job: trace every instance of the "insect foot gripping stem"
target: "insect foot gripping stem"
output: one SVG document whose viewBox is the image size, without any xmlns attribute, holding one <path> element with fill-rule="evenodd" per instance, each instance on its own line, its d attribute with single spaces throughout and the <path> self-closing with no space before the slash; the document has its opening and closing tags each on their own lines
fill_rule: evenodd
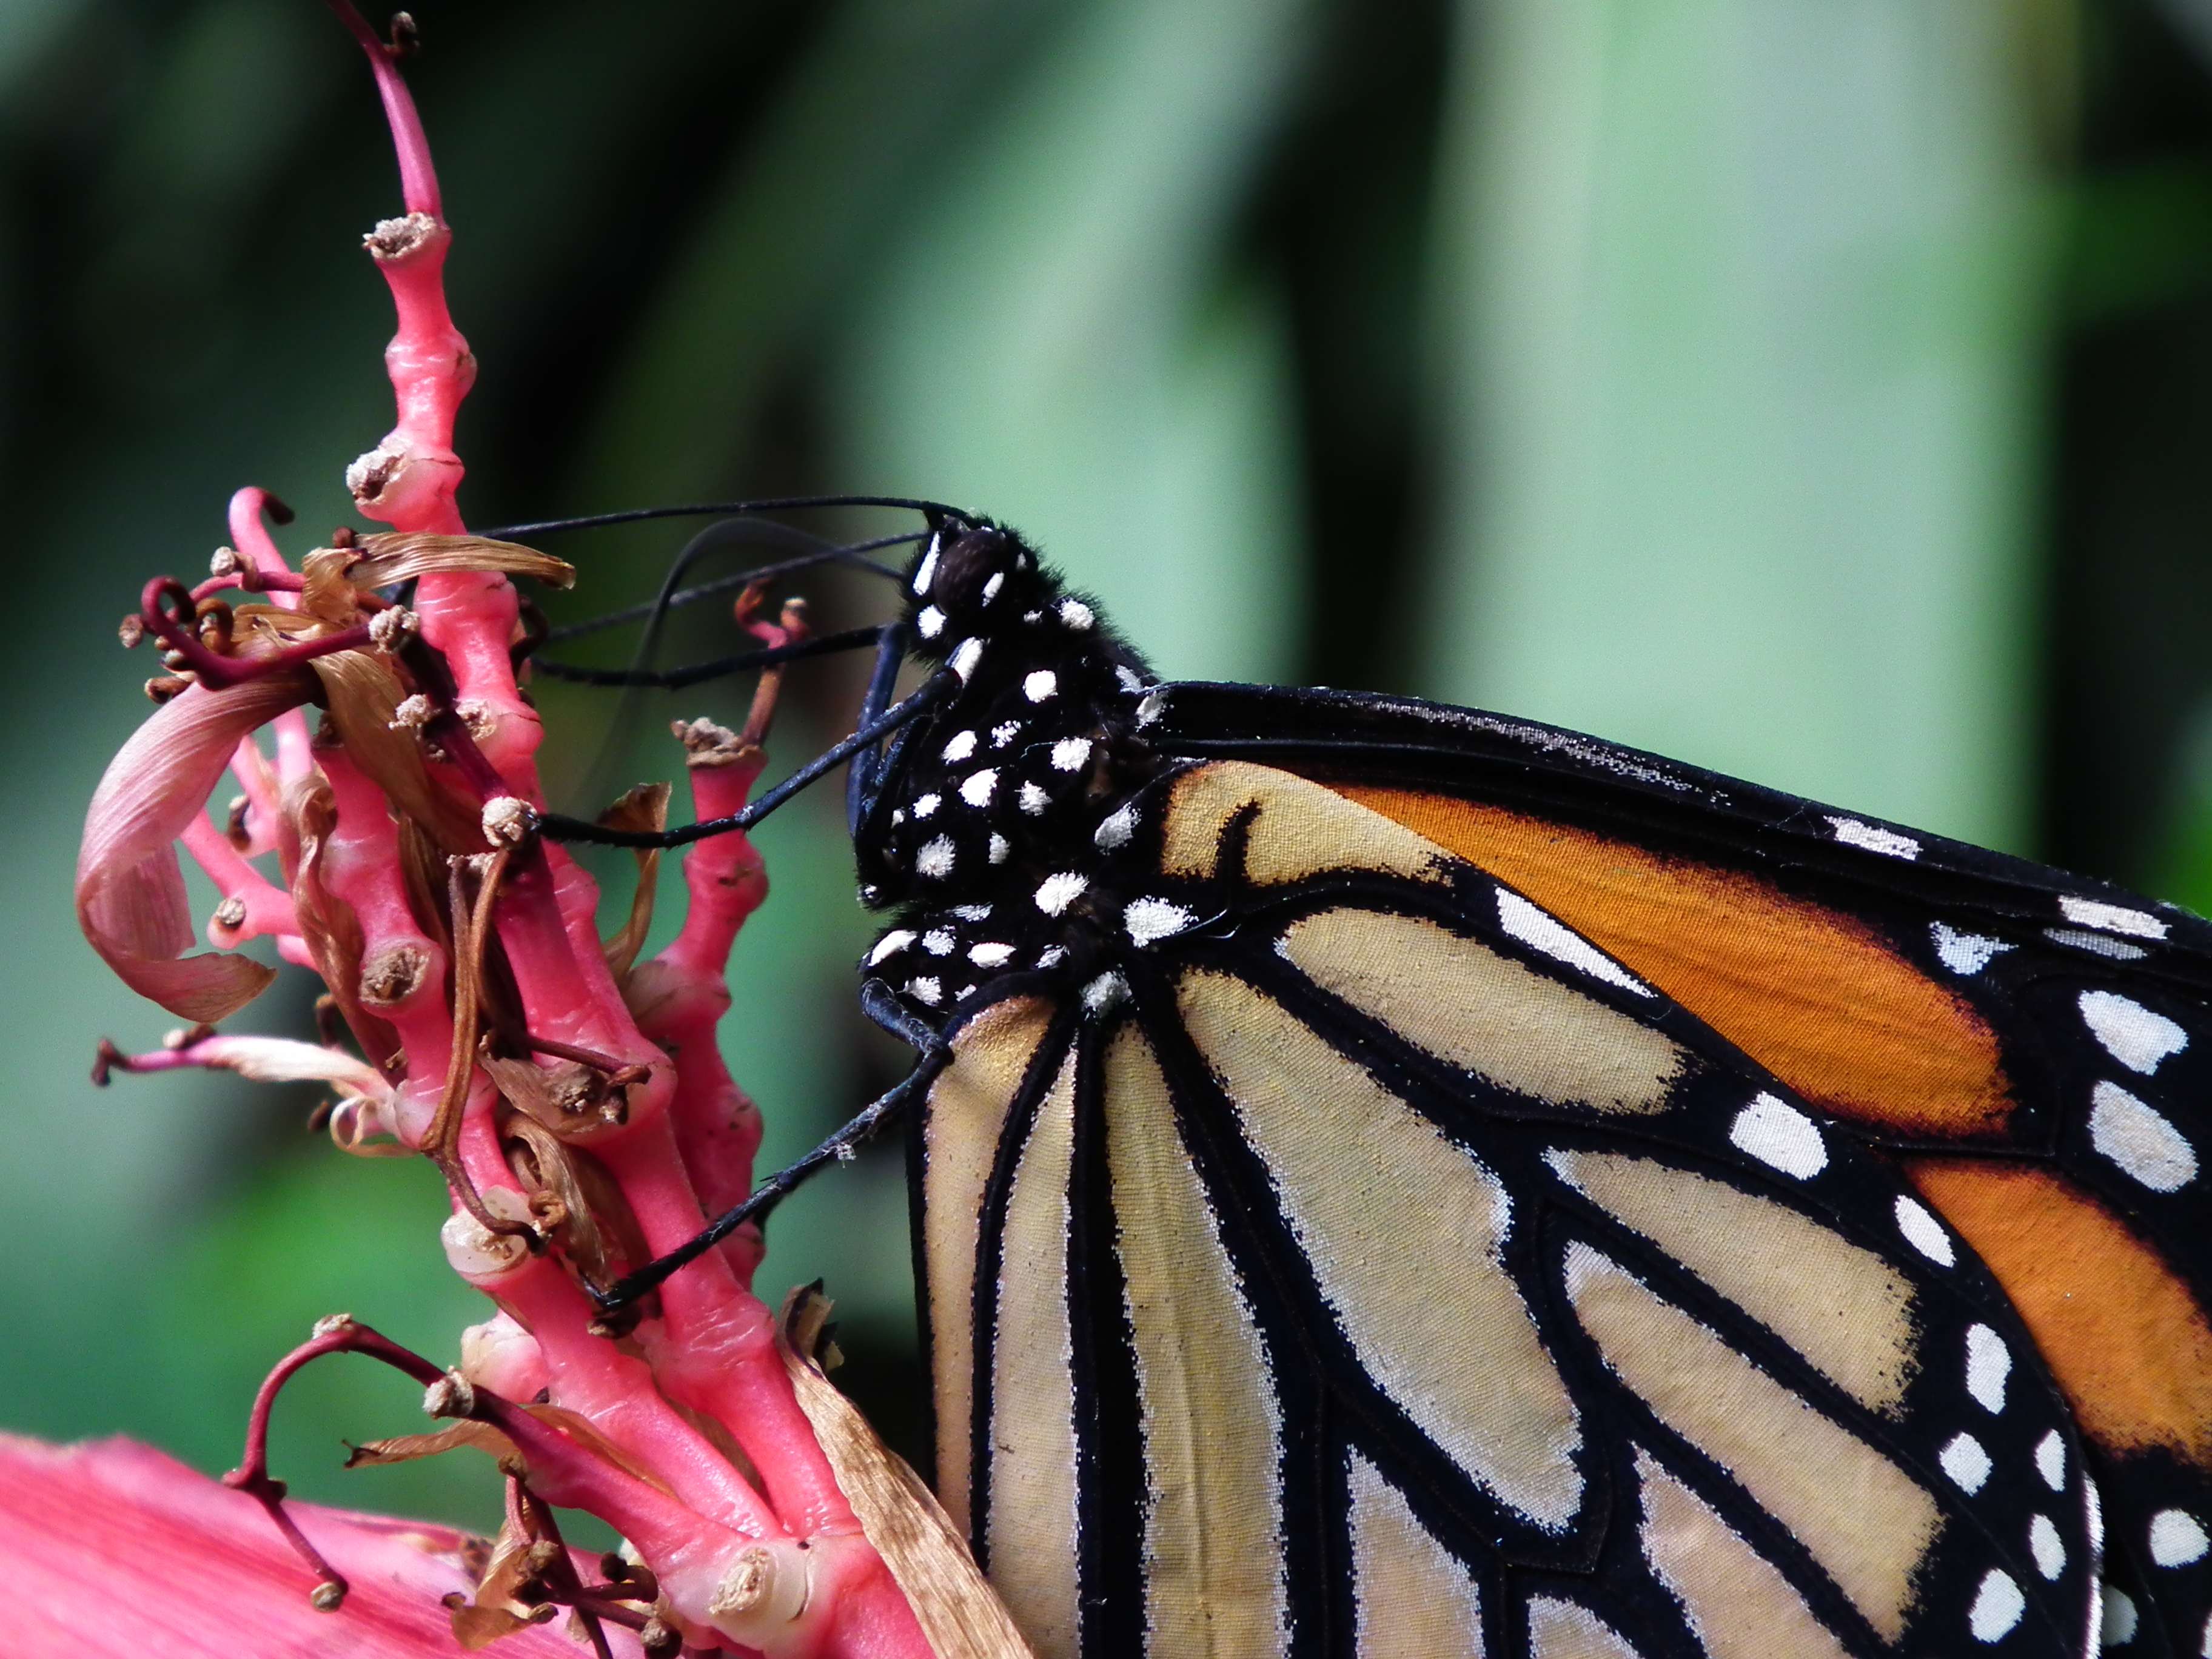
<svg viewBox="0 0 2212 1659">
<path fill-rule="evenodd" d="M 758 1231 L 742 1232 L 615 1316 L 598 1312 L 608 1286 L 681 1244 L 752 1184 L 760 1119 L 722 1065 L 715 1040 L 735 935 L 767 891 L 760 855 L 737 833 L 702 842 L 684 859 L 690 907 L 673 945 L 642 961 L 662 851 L 641 851 L 629 919 L 603 940 L 592 878 L 538 832 L 545 803 L 534 764 L 540 722 L 516 678 L 529 639 L 515 583 L 569 584 L 569 567 L 524 545 L 468 534 L 459 515 L 453 420 L 475 368 L 447 309 L 441 272 L 451 244 L 427 144 L 390 43 L 332 0 L 371 62 L 398 148 L 405 213 L 376 227 L 368 250 L 394 294 L 399 327 L 386 354 L 399 421 L 346 477 L 375 534 L 342 528 L 293 568 L 264 524 L 290 516 L 262 490 L 240 490 L 209 580 L 150 582 L 121 636 L 162 649 L 155 714 L 115 757 L 90 804 L 76 883 L 83 931 L 123 979 L 185 1023 L 149 1054 L 101 1044 L 94 1078 L 211 1066 L 264 1081 L 321 1081 L 340 1097 L 325 1121 L 345 1152 L 431 1158 L 452 1194 L 441 1239 L 452 1267 L 495 1304 L 451 1373 L 340 1315 L 276 1367 L 256 1401 L 235 1489 L 262 1505 L 312 1573 L 313 1606 L 342 1614 L 347 1580 L 292 1519 L 264 1458 L 268 1416 L 287 1377 L 324 1353 L 369 1354 L 423 1382 L 436 1431 L 360 1447 L 354 1463 L 394 1462 L 471 1445 L 493 1456 L 507 1481 L 506 1520 L 471 1594 L 445 1599 L 456 1638 L 471 1649 L 567 1611 L 597 1654 L 749 1651 L 785 1659 L 1006 1659 L 1023 1651 L 983 1580 L 910 1471 L 884 1448 L 751 1291 Z M 781 671 L 774 659 L 740 733 L 696 721 L 681 728 L 692 808 L 702 819 L 738 814 L 762 769 Z M 213 1028 L 268 985 L 275 970 L 235 951 L 256 936 L 324 981 L 317 1042 L 221 1034 Z M 562 1543 L 554 1507 L 586 1509 L 619 1531 L 627 1548 L 593 1566 Z M 193 954 L 178 841 L 218 888 L 205 953 Z M 737 617 L 773 652 L 804 641 L 804 608 L 787 602 L 772 623 L 750 590 Z M 630 832 L 665 827 L 670 788 L 634 790 L 605 821 Z M 205 806 L 227 770 L 240 791 L 217 818 Z"/>
</svg>

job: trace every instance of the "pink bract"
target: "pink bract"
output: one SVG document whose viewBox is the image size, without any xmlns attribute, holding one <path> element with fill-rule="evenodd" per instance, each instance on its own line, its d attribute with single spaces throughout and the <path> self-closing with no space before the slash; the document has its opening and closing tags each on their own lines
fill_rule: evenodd
<svg viewBox="0 0 2212 1659">
<path fill-rule="evenodd" d="M 283 513 L 260 490 L 240 491 L 210 580 L 149 582 L 125 642 L 156 639 L 168 674 L 148 684 L 161 708 L 112 763 L 89 810 L 76 890 L 86 935 L 126 982 L 192 1024 L 151 1055 L 102 1048 L 99 1075 L 209 1065 L 259 1078 L 321 1078 L 343 1093 L 331 1129 L 346 1151 L 427 1155 L 447 1176 L 454 1206 L 441 1233 L 451 1263 L 496 1305 L 451 1375 L 341 1316 L 325 1321 L 264 1384 L 230 1494 L 195 1486 L 147 1451 L 15 1452 L 62 1471 L 169 1471 L 136 1497 L 222 1511 L 227 1528 L 260 1504 L 264 1541 L 289 1538 L 301 1616 L 328 1622 L 330 1650 L 368 1651 L 368 1626 L 416 1583 L 453 1640 L 542 1640 L 529 1620 L 565 1606 L 600 1653 L 626 1626 L 649 1655 L 709 1650 L 797 1659 L 912 1659 L 1024 1651 L 934 1502 L 822 1376 L 815 1354 L 823 1306 L 799 1297 L 780 1319 L 752 1291 L 760 1240 L 750 1228 L 668 1279 L 648 1300 L 603 1317 L 593 1294 L 695 1236 L 707 1216 L 750 1191 L 761 1126 L 716 1050 L 731 945 L 768 890 L 759 855 L 739 834 L 706 840 L 686 857 L 687 918 L 670 948 L 641 963 L 641 921 L 601 939 L 596 884 L 534 832 L 541 721 L 517 678 L 520 578 L 567 586 L 570 568 L 534 550 L 469 535 L 459 512 L 453 422 L 477 368 L 447 308 L 441 273 L 451 243 L 428 147 L 391 45 L 333 0 L 375 71 L 398 152 L 405 211 L 365 238 L 399 318 L 386 354 L 399 418 L 346 472 L 358 510 L 386 532 L 339 532 L 291 568 L 262 522 Z M 300 1365 L 338 1351 L 372 1355 L 422 1382 L 437 1432 L 364 1450 L 384 1461 L 475 1447 L 507 1474 L 507 1522 L 458 1606 L 438 1607 L 457 1566 L 391 1577 L 424 1529 L 295 1511 L 264 1462 L 264 1425 L 277 1389 Z M 264 987 L 271 971 L 232 951 L 254 936 L 320 975 L 350 1044 L 225 1036 L 208 1029 Z M 736 811 L 760 774 L 777 681 L 766 674 L 742 733 L 695 721 L 678 728 L 698 817 Z M 621 1532 L 635 1559 L 582 1569 L 560 1542 L 549 1504 L 590 1510 Z M 120 1512 L 88 1518 L 83 1547 L 124 1577 L 161 1570 L 161 1552 L 132 1566 Z M 194 956 L 178 842 L 222 896 Z M 802 628 L 799 607 L 768 624 L 749 590 L 736 620 L 775 643 Z M 636 792 L 615 810 L 658 825 L 668 793 Z M 205 802 L 227 769 L 242 795 L 219 825 Z M 178 1555 L 174 1595 L 218 1594 Z M 273 1624 L 239 1651 L 284 1652 Z"/>
</svg>

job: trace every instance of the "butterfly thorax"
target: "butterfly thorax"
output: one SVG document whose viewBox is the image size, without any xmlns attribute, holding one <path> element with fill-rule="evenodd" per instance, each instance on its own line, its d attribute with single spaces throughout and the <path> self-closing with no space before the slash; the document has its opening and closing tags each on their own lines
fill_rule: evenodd
<svg viewBox="0 0 2212 1659">
<path fill-rule="evenodd" d="M 1139 705 L 1153 678 L 1139 659 L 1011 532 L 955 523 L 939 528 L 909 572 L 907 620 L 915 657 L 956 677 L 957 691 L 895 742 L 879 793 L 858 841 L 864 899 L 873 908 L 902 907 L 898 923 L 871 951 L 864 966 L 922 1010 L 946 1013 L 980 987 L 1009 974 L 1088 974 L 1121 930 L 1122 897 L 1109 866 L 1130 834 L 1124 802 L 1170 765 L 1139 737 Z"/>
</svg>

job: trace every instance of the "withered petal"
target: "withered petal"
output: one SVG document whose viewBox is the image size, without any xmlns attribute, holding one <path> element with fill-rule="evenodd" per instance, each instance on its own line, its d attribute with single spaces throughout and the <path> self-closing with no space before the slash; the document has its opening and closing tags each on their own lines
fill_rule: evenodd
<svg viewBox="0 0 2212 1659">
<path fill-rule="evenodd" d="M 410 532 L 385 532 L 362 537 L 359 544 L 369 556 L 353 565 L 347 575 L 356 588 L 379 588 L 425 574 L 474 571 L 527 575 L 554 586 L 566 589 L 574 584 L 575 569 L 563 561 L 520 544 L 479 537 Z"/>
</svg>

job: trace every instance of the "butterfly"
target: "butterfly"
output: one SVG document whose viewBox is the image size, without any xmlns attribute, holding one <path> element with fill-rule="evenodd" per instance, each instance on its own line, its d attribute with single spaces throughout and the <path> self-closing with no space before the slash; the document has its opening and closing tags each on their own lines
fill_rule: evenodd
<svg viewBox="0 0 2212 1659">
<path fill-rule="evenodd" d="M 2198 1147 L 2205 1143 L 2212 925 L 2112 888 L 1526 721 L 1370 694 L 1161 682 L 1014 532 L 934 508 L 855 734 L 797 780 L 851 757 L 848 805 L 865 902 L 897 915 L 864 959 L 864 1004 L 924 1058 L 838 1145 L 907 1113 L 917 1267 L 938 1422 L 939 1492 L 1039 1655 L 1596 1656 L 2212 1652 L 2212 1345 Z M 928 678 L 893 704 L 894 676 L 910 653 Z"/>
</svg>

